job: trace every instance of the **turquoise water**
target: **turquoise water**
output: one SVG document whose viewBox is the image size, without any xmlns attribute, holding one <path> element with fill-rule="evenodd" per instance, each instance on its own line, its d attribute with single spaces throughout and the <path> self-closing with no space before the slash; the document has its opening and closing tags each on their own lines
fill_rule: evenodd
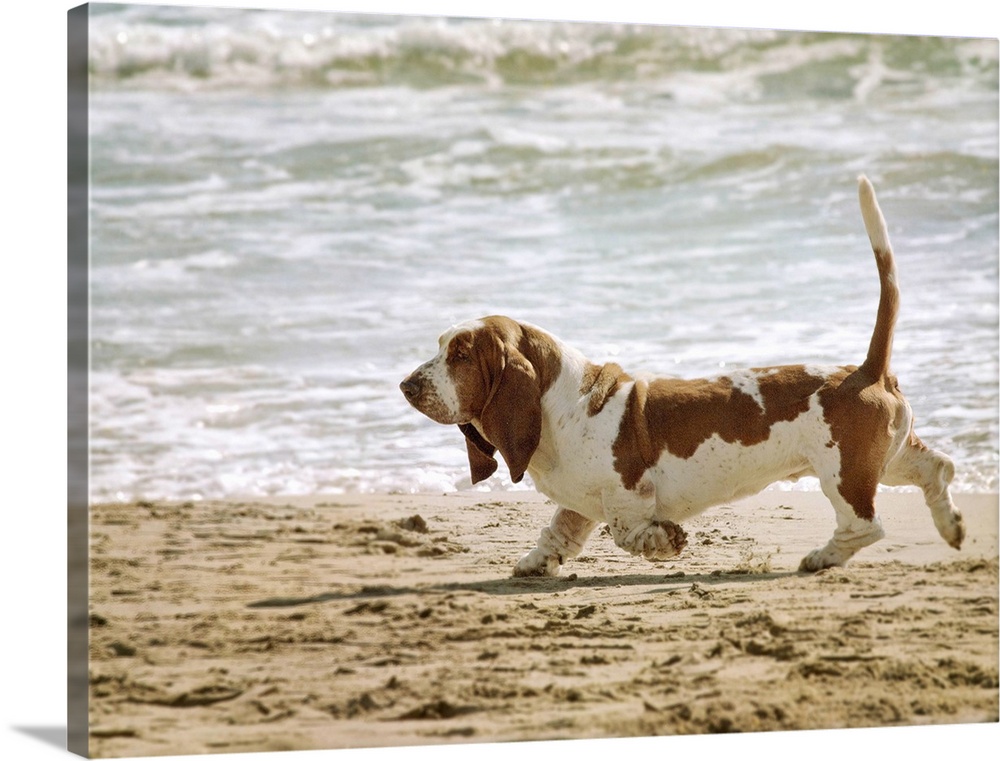
<svg viewBox="0 0 1000 761">
<path fill-rule="evenodd" d="M 957 460 L 961 490 L 998 489 L 998 58 L 997 41 L 709 29 L 97 5 L 91 21 L 91 482 L 93 498 L 196 497 L 379 490 L 450 490 L 467 486 L 463 443 L 457 431 L 433 424 L 408 407 L 396 387 L 402 377 L 436 350 L 436 336 L 454 321 L 501 312 L 544 326 L 595 359 L 614 359 L 630 369 L 696 376 L 732 367 L 790 362 L 845 363 L 863 359 L 875 315 L 879 284 L 856 202 L 856 176 L 865 172 L 876 185 L 896 251 L 903 301 L 893 364 L 925 440 Z M 503 471 L 486 488 L 511 488 Z"/>
</svg>

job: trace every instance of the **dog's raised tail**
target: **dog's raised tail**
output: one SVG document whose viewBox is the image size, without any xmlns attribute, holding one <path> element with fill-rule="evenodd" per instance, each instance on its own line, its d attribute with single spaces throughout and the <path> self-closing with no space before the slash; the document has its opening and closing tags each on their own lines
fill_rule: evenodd
<svg viewBox="0 0 1000 761">
<path fill-rule="evenodd" d="M 859 200 L 865 227 L 873 249 L 879 274 L 881 290 L 876 321 L 867 356 L 862 368 L 874 378 L 883 378 L 889 373 L 893 336 L 899 308 L 899 291 L 897 283 L 895 262 L 885 220 L 878 204 L 872 184 L 863 174 L 859 179 Z"/>
</svg>

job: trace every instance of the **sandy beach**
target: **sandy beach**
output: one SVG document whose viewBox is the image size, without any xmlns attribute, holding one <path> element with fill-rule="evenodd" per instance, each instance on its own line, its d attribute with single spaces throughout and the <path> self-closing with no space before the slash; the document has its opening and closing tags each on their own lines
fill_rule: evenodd
<svg viewBox="0 0 1000 761">
<path fill-rule="evenodd" d="M 833 511 L 817 493 L 772 492 L 711 510 L 686 525 L 690 545 L 676 561 L 655 564 L 624 554 L 600 528 L 557 579 L 513 579 L 510 568 L 532 545 L 554 508 L 535 493 L 462 492 L 443 495 L 376 495 L 187 503 L 155 502 L 93 505 L 90 529 L 90 752 L 105 757 L 882 726 L 998 722 L 998 495 L 957 494 L 968 527 L 967 545 L 957 552 L 940 540 L 919 494 L 880 494 L 879 509 L 888 536 L 844 567 L 807 575 L 797 571 L 800 556 L 829 539 Z"/>
</svg>

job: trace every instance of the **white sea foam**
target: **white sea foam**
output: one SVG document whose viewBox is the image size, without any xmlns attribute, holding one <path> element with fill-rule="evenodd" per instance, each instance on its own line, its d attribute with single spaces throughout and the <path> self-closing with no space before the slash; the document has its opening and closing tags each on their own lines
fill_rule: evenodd
<svg viewBox="0 0 1000 761">
<path fill-rule="evenodd" d="M 463 439 L 456 428 L 435 425 L 408 407 L 397 382 L 436 350 L 436 336 L 451 323 L 503 312 L 542 325 L 597 360 L 612 359 L 632 370 L 698 376 L 781 363 L 858 364 L 866 351 L 878 298 L 877 275 L 855 196 L 855 177 L 863 171 L 874 182 L 895 248 L 903 300 L 893 362 L 924 439 L 957 460 L 959 489 L 997 489 L 997 50 L 981 41 L 426 19 L 126 6 L 98 14 L 92 23 L 91 482 L 94 498 L 308 493 L 367 490 L 442 491 L 469 487 Z M 503 467 L 483 488 L 513 489 Z"/>
</svg>

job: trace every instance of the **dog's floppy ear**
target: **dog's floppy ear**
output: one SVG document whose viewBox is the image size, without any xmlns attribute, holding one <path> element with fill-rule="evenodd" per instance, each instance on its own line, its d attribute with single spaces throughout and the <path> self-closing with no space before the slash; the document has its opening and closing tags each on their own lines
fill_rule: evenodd
<svg viewBox="0 0 1000 761">
<path fill-rule="evenodd" d="M 494 444 L 507 464 L 512 482 L 517 483 L 521 481 L 531 459 L 540 442 L 541 426 L 541 392 L 535 369 L 525 357 L 515 349 L 510 349 L 498 382 L 480 417 L 485 436 Z"/>
<path fill-rule="evenodd" d="M 496 471 L 498 464 L 493 455 L 497 449 L 484 439 L 473 425 L 466 423 L 458 426 L 465 436 L 472 482 L 474 484 L 486 479 Z"/>
</svg>

